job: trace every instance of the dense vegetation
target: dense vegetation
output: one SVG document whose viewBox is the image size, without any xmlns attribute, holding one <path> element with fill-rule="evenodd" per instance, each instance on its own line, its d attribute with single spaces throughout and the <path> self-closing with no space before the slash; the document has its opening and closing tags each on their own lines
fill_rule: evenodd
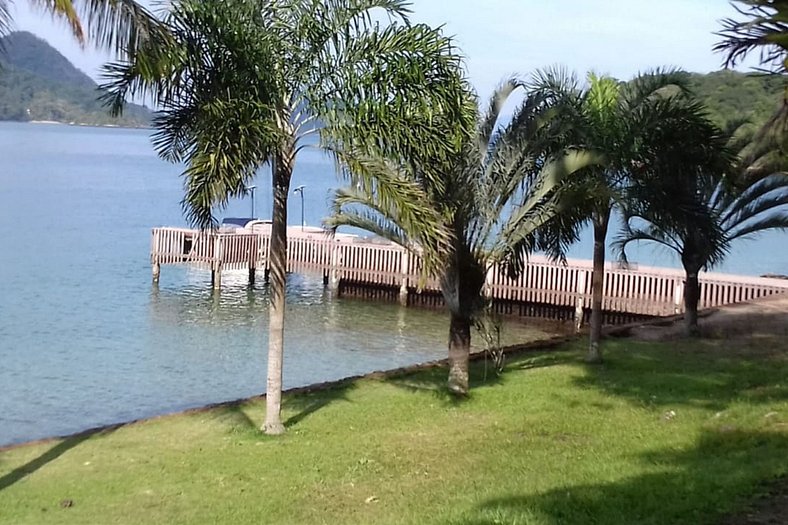
<svg viewBox="0 0 788 525">
<path fill-rule="evenodd" d="M 97 85 L 90 77 L 76 68 L 62 55 L 44 41 L 27 32 L 15 32 L 0 41 L 3 50 L 0 55 L 0 120 L 27 121 L 54 121 L 68 123 L 140 127 L 149 126 L 151 113 L 147 108 L 130 104 L 121 119 L 112 117 L 98 100 Z"/>
<path fill-rule="evenodd" d="M 724 127 L 729 121 L 746 120 L 758 125 L 765 123 L 777 110 L 782 97 L 785 81 L 783 77 L 759 74 L 746 74 L 728 70 L 724 70 L 705 74 L 693 73 L 689 75 L 689 85 L 699 100 L 703 102 L 708 111 L 708 116 L 716 125 Z"/>
<path fill-rule="evenodd" d="M 764 491 L 763 482 L 788 473 L 788 396 L 787 340 L 762 338 L 747 342 L 722 340 L 658 343 L 643 343 L 620 339 L 609 343 L 608 367 L 586 366 L 581 361 L 583 344 L 573 343 L 571 351 L 511 359 L 506 372 L 483 383 L 483 363 L 472 369 L 473 395 L 461 402 L 451 398 L 443 387 L 447 369 L 435 369 L 387 380 L 360 380 L 326 391 L 284 397 L 283 414 L 292 431 L 275 439 L 256 431 L 265 405 L 259 399 L 237 406 L 151 420 L 98 434 L 29 445 L 0 452 L 0 523 L 304 523 L 547 524 L 568 523 L 642 524 L 720 524 L 720 516 L 740 509 L 755 494 Z"/>
</svg>

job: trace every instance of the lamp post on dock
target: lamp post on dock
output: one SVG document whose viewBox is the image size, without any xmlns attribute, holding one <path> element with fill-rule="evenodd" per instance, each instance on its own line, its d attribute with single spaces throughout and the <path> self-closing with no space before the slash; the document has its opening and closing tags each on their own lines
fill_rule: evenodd
<svg viewBox="0 0 788 525">
<path fill-rule="evenodd" d="M 247 190 L 250 194 L 251 198 L 251 209 L 252 211 L 251 218 L 256 219 L 255 195 L 256 186 L 252 185 L 253 186 L 249 186 Z"/>
<path fill-rule="evenodd" d="M 304 213 L 304 193 L 305 185 L 300 185 L 294 189 L 293 193 L 299 193 L 301 198 L 301 230 L 303 231 L 305 226 Z"/>
</svg>

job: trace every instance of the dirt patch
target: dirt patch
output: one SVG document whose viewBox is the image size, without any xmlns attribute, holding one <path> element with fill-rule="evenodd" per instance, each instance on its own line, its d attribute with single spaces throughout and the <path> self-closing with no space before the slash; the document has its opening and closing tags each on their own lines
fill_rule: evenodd
<svg viewBox="0 0 788 525">
<path fill-rule="evenodd" d="M 769 485 L 765 494 L 754 501 L 748 508 L 741 512 L 727 517 L 720 522 L 719 525 L 785 525 L 788 521 L 788 477 L 784 477 L 774 483 Z"/>
<path fill-rule="evenodd" d="M 701 336 L 709 338 L 742 339 L 766 338 L 788 336 L 788 294 L 779 294 L 753 301 L 707 310 L 700 314 L 699 325 Z M 672 318 L 629 327 L 621 334 L 638 340 L 659 341 L 678 339 L 684 337 L 684 325 L 680 315 Z"/>
</svg>

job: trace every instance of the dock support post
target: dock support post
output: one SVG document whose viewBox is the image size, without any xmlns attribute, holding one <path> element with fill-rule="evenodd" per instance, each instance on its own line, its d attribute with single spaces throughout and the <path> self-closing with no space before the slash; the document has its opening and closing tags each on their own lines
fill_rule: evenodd
<svg viewBox="0 0 788 525">
<path fill-rule="evenodd" d="M 158 284 L 160 275 L 160 264 L 157 260 L 152 263 L 152 280 L 154 284 Z"/>
<path fill-rule="evenodd" d="M 674 292 L 674 297 L 673 314 L 679 314 L 681 311 L 683 303 L 684 287 L 684 281 L 680 281 L 675 285 Z"/>
<path fill-rule="evenodd" d="M 221 276 L 223 256 L 223 247 L 221 235 L 215 235 L 214 240 L 214 248 L 213 253 L 214 259 L 212 267 L 211 281 L 212 287 L 215 291 L 221 289 Z"/>
<path fill-rule="evenodd" d="M 212 286 L 214 290 L 219 290 L 221 287 L 221 274 L 222 270 L 221 265 L 217 265 L 212 271 L 211 276 L 211 280 Z"/>
<path fill-rule="evenodd" d="M 256 270 L 255 266 L 250 266 L 248 270 L 248 281 L 250 286 L 254 286 L 255 282 L 256 274 Z"/>
<path fill-rule="evenodd" d="M 329 290 L 334 296 L 338 295 L 340 282 L 339 269 L 341 262 L 340 247 L 336 244 L 332 247 L 331 260 L 331 267 L 329 271 L 328 282 Z"/>
<path fill-rule="evenodd" d="M 399 291 L 399 303 L 403 306 L 408 306 L 408 296 L 409 292 L 408 287 L 409 255 L 407 251 L 404 251 L 401 256 L 400 268 L 401 278 L 401 283 Z"/>
<path fill-rule="evenodd" d="M 408 306 L 408 302 L 409 292 L 406 279 L 405 281 L 404 279 L 400 287 L 399 294 L 399 301 L 400 305 L 404 306 Z"/>
<path fill-rule="evenodd" d="M 576 287 L 575 311 L 574 315 L 576 333 L 579 333 L 582 327 L 583 322 L 585 297 L 586 279 L 586 272 L 582 270 L 578 272 L 578 277 Z"/>
</svg>

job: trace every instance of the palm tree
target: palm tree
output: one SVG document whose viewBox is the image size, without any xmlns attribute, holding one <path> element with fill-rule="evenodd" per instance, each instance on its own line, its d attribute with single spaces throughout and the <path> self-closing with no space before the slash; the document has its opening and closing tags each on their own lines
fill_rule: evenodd
<svg viewBox="0 0 788 525">
<path fill-rule="evenodd" d="M 767 66 L 774 73 L 784 73 L 788 71 L 788 2 L 781 0 L 737 0 L 732 5 L 744 19 L 739 20 L 731 18 L 722 19 L 723 29 L 716 34 L 723 39 L 714 46 L 714 51 L 725 53 L 725 67 L 735 66 L 753 51 L 759 51 L 761 64 Z"/>
<path fill-rule="evenodd" d="M 584 206 L 593 231 L 592 311 L 591 315 L 588 362 L 601 362 L 602 308 L 606 243 L 612 211 L 622 203 L 621 191 L 630 179 L 657 160 L 656 154 L 665 142 L 678 144 L 671 129 L 685 125 L 685 114 L 682 100 L 687 91 L 685 74 L 677 71 L 657 71 L 639 75 L 629 82 L 622 83 L 610 77 L 589 74 L 587 85 L 581 88 L 576 77 L 561 70 L 546 70 L 536 74 L 530 88 L 531 92 L 544 97 L 567 124 L 566 145 L 600 152 L 605 163 L 585 169 L 587 196 Z"/>
<path fill-rule="evenodd" d="M 788 228 L 788 175 L 774 174 L 750 183 L 740 190 L 723 177 L 716 177 L 702 170 L 682 179 L 668 178 L 644 184 L 638 191 L 639 195 L 648 195 L 646 199 L 634 198 L 625 209 L 626 227 L 616 244 L 622 257 L 626 259 L 626 245 L 636 241 L 653 242 L 666 247 L 679 255 L 686 274 L 683 298 L 685 307 L 685 331 L 687 336 L 698 335 L 698 305 L 700 297 L 698 274 L 702 269 L 707 270 L 723 261 L 733 243 L 741 239 L 746 239 L 766 230 Z"/>
<path fill-rule="evenodd" d="M 557 149 L 563 141 L 556 139 L 556 130 L 563 124 L 547 112 L 548 107 L 540 97 L 527 98 L 517 109 L 509 122 L 501 122 L 500 113 L 510 96 L 522 84 L 508 80 L 495 93 L 485 113 L 478 111 L 473 97 L 469 95 L 466 110 L 476 121 L 475 130 L 465 134 L 457 153 L 444 159 L 427 157 L 418 163 L 406 158 L 385 159 L 366 155 L 348 155 L 347 162 L 350 186 L 337 192 L 335 199 L 335 213 L 328 221 L 331 226 L 347 225 L 362 228 L 393 241 L 422 256 L 428 272 L 439 276 L 443 298 L 450 313 L 448 352 L 449 361 L 448 389 L 456 395 L 466 395 L 469 387 L 468 368 L 472 325 L 477 321 L 485 303 L 483 291 L 488 270 L 494 263 L 504 263 L 513 275 L 522 270 L 525 257 L 535 249 L 544 250 L 555 257 L 560 257 L 565 247 L 576 239 L 577 225 L 583 217 L 574 215 L 570 200 L 575 188 L 569 182 L 569 175 L 595 162 L 595 155 L 588 152 Z M 449 243 L 436 242 L 424 233 L 443 230 Z M 449 130 L 458 125 L 448 120 Z"/>
<path fill-rule="evenodd" d="M 714 46 L 714 51 L 724 53 L 724 67 L 735 67 L 753 52 L 759 52 L 759 61 L 764 71 L 777 75 L 785 75 L 788 71 L 788 2 L 771 0 L 738 0 L 733 5 L 743 19 L 726 18 L 722 22 L 723 29 L 716 34 L 723 39 Z M 743 165 L 746 170 L 742 174 L 744 180 L 748 183 L 772 172 L 768 169 L 776 164 L 784 165 L 788 134 L 788 85 L 774 114 L 757 132 L 751 134 L 749 144 L 741 156 Z"/>
<path fill-rule="evenodd" d="M 273 205 L 270 256 L 270 314 L 265 433 L 276 434 L 285 431 L 280 418 L 285 308 L 287 197 L 297 153 L 318 139 L 319 146 L 337 154 L 352 147 L 416 157 L 451 149 L 457 131 L 437 127 L 435 123 L 456 111 L 462 84 L 460 61 L 449 39 L 427 26 L 408 23 L 408 5 L 401 0 L 182 0 L 174 2 L 164 22 L 173 36 L 168 42 L 141 47 L 134 60 L 107 65 L 106 101 L 119 113 L 128 95 L 148 93 L 162 110 L 155 120 L 154 144 L 160 156 L 174 162 L 184 162 L 185 193 L 183 204 L 188 220 L 200 228 L 215 228 L 214 210 L 223 208 L 231 197 L 243 195 L 258 169 L 267 164 L 272 166 Z"/>
<path fill-rule="evenodd" d="M 144 42 L 166 38 L 163 28 L 156 17 L 146 8 L 134 0 L 28 0 L 31 7 L 38 8 L 58 19 L 64 20 L 79 43 L 83 45 L 90 43 L 100 48 L 112 51 L 118 55 L 133 56 L 140 45 Z M 13 26 L 13 20 L 9 8 L 10 0 L 0 0 L 0 37 L 6 36 Z"/>
</svg>

